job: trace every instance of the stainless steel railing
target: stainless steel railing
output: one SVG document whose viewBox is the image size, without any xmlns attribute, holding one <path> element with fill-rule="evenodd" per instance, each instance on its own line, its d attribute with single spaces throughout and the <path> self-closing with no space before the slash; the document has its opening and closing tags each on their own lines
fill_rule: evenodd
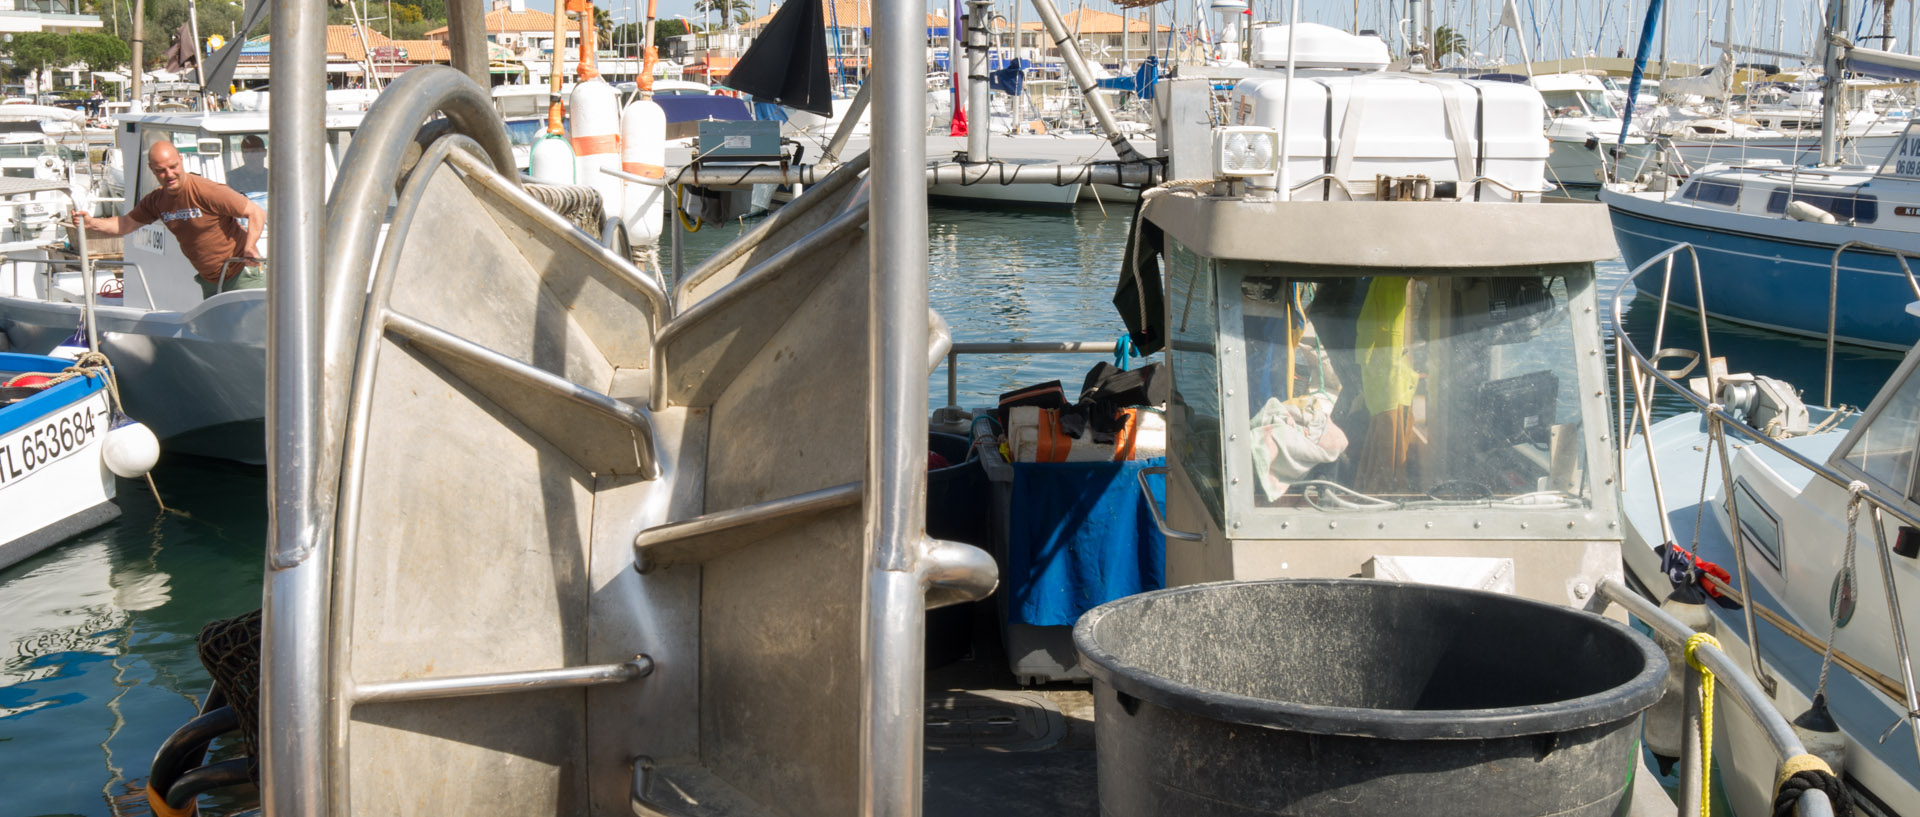
<svg viewBox="0 0 1920 817">
<path fill-rule="evenodd" d="M 1709 363 L 1709 395 L 1719 394 L 1712 372 L 1706 298 L 1700 283 L 1698 258 L 1691 244 L 1678 243 L 1635 267 L 1614 291 L 1612 320 L 1622 392 L 1633 388 L 1635 409 L 1633 420 L 1626 421 L 1623 394 L 1620 456 L 1624 459 L 1636 428 L 1645 446 L 1653 494 L 1665 540 L 1674 541 L 1652 441 L 1651 392 L 1659 386 L 1680 397 L 1707 419 L 1709 445 L 1717 456 L 1736 557 L 1738 585 L 1753 677 L 1769 688 L 1775 683 L 1760 664 L 1755 618 L 1758 600 L 1746 590 L 1752 587 L 1741 530 L 1738 504 L 1731 500 L 1734 490 L 1729 451 L 1729 427 L 1750 444 L 1762 446 L 1818 477 L 1844 489 L 1855 483 L 1852 477 L 1816 462 L 1765 434 L 1745 430 L 1745 422 L 1718 403 L 1686 388 L 1639 351 L 1626 331 L 1623 316 L 1627 288 L 1656 263 L 1666 262 L 1656 321 L 1656 357 L 1668 353 L 1660 345 L 1671 294 L 1672 259 L 1684 250 L 1692 261 L 1703 356 Z M 1884 523 L 1887 516 L 1904 525 L 1920 527 L 1920 517 L 1905 510 L 1898 500 L 1889 499 L 1870 488 L 1858 494 L 1868 507 L 1901 677 L 1898 690 L 1856 669 L 1857 661 L 1836 661 L 1864 683 L 1904 704 L 1904 719 L 1913 727 L 1916 755 L 1920 757 L 1920 707 Z M 1768 619 L 1811 649 L 1839 652 L 1775 614 Z M 1851 245 L 1843 245 L 1835 251 L 1833 273 L 1837 282 L 1838 256 Z M 1829 322 L 1837 283 L 1830 283 Z M 1829 374 L 1830 380 L 1832 334 L 1829 330 Z M 1718 590 L 1733 591 L 1723 583 L 1715 582 Z"/>
</svg>

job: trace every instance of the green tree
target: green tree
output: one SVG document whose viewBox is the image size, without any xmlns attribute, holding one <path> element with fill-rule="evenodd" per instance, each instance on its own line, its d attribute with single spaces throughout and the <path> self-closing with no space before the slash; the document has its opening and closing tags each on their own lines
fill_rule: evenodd
<svg viewBox="0 0 1920 817">
<path fill-rule="evenodd" d="M 1471 53 L 1467 38 L 1449 26 L 1440 26 L 1433 32 L 1432 45 L 1435 65 L 1441 64 L 1449 56 L 1469 57 Z"/>
<path fill-rule="evenodd" d="M 11 60 L 17 73 L 27 73 L 39 71 L 47 67 L 61 67 L 69 62 L 69 42 L 66 35 L 49 32 L 26 32 L 13 34 L 11 41 L 5 44 L 4 52 Z"/>
<path fill-rule="evenodd" d="M 107 34 L 88 32 L 81 32 L 68 35 L 68 60 L 84 63 L 90 70 L 99 71 L 112 70 L 127 64 L 131 57 L 130 46 L 120 38 Z"/>
<path fill-rule="evenodd" d="M 710 11 L 720 18 L 722 25 L 730 18 L 736 18 L 738 13 L 743 11 L 748 14 L 750 20 L 753 6 L 750 0 L 695 0 L 694 7 L 695 11 L 703 14 Z"/>
</svg>

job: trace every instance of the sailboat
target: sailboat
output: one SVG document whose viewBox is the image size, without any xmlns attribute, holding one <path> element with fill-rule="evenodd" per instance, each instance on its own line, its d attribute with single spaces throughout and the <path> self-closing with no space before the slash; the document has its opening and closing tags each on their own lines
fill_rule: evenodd
<svg viewBox="0 0 1920 817">
<path fill-rule="evenodd" d="M 1824 338 L 1831 330 L 1841 342 L 1903 350 L 1920 338 L 1920 319 L 1883 306 L 1920 300 L 1920 291 L 1904 258 L 1920 250 L 1920 131 L 1910 124 L 1878 164 L 1839 165 L 1840 93 L 1836 90 L 1845 72 L 1890 79 L 1920 79 L 1920 58 L 1845 44 L 1845 0 L 1835 0 L 1829 16 L 1829 37 L 1836 41 L 1827 54 L 1820 164 L 1810 167 L 1761 160 L 1712 166 L 1694 172 L 1683 182 L 1659 179 L 1647 185 L 1608 185 L 1599 195 L 1611 212 L 1616 236 L 1628 265 L 1637 265 L 1678 243 L 1692 244 L 1699 257 L 1701 287 L 1716 293 L 1709 308 L 1713 317 L 1799 335 Z M 1690 278 L 1674 281 L 1673 302 L 1688 309 L 1700 306 Z"/>
</svg>

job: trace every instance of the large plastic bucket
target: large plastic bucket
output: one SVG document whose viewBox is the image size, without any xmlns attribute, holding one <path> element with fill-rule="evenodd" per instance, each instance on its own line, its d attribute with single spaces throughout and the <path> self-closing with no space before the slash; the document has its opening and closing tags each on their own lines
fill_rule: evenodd
<svg viewBox="0 0 1920 817">
<path fill-rule="evenodd" d="M 1075 644 L 1095 684 L 1098 774 L 1102 813 L 1111 817 L 1134 815 L 1612 815 L 1627 797 L 1636 758 L 1639 715 L 1659 698 L 1667 662 L 1652 641 L 1620 624 L 1585 612 L 1488 592 L 1363 580 L 1284 580 L 1196 585 L 1135 595 L 1091 610 L 1075 625 Z"/>
</svg>

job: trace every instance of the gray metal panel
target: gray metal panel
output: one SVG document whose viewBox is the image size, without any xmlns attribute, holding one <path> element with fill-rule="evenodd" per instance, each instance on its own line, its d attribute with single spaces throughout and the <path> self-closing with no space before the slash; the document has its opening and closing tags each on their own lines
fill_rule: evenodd
<svg viewBox="0 0 1920 817">
<path fill-rule="evenodd" d="M 585 664 L 588 521 L 594 505 L 590 477 L 568 457 L 459 380 L 402 346 L 383 342 L 366 447 L 368 458 L 350 581 L 352 651 L 347 669 L 355 679 L 380 680 L 527 670 Z M 500 700 L 461 699 L 356 707 L 350 729 L 351 797 L 356 813 L 566 813 L 580 810 L 585 780 L 583 690 L 527 694 L 502 707 Z M 459 509 L 449 513 L 421 513 L 422 508 Z"/>
<path fill-rule="evenodd" d="M 701 761 L 706 768 L 777 815 L 854 814 L 858 797 L 862 606 L 865 572 L 860 509 L 852 506 L 807 517 L 776 533 L 746 531 L 755 544 L 704 564 L 701 606 Z M 810 319 L 784 322 L 714 403 L 706 480 L 707 513 L 859 481 L 863 476 L 867 396 L 863 378 L 868 274 L 865 252 L 843 252 L 811 294 L 789 302 L 789 309 Z M 781 422 L 767 422 L 769 409 L 777 411 Z"/>
<path fill-rule="evenodd" d="M 1459 202 L 1284 202 L 1174 195 L 1153 200 L 1147 216 L 1181 244 L 1206 257 L 1345 267 L 1486 268 L 1599 262 L 1619 256 L 1606 206 L 1597 204 L 1498 204 Z"/>
<path fill-rule="evenodd" d="M 1174 140 L 1173 133 L 1193 133 L 1212 126 L 1212 83 L 1207 77 L 1180 77 L 1163 79 L 1159 84 L 1154 105 L 1159 154 L 1167 159 L 1167 179 L 1211 178 L 1211 145 L 1208 140 L 1188 139 Z"/>
<path fill-rule="evenodd" d="M 571 320 L 571 313 L 539 276 L 555 274 L 524 255 L 476 194 L 450 170 L 442 170 L 431 182 L 402 251 L 400 270 L 392 282 L 392 308 L 426 322 L 456 330 L 468 340 L 590 388 L 605 389 L 611 381 L 612 369 L 589 334 Z M 584 265 L 557 268 L 570 271 Z"/>
<path fill-rule="evenodd" d="M 809 322 L 821 320 L 816 314 L 796 307 L 820 286 L 821 279 L 850 256 L 862 238 L 866 212 L 864 208 L 837 217 L 811 234 L 770 257 L 701 302 L 683 310 L 659 335 L 660 354 L 666 405 L 703 406 L 713 404 L 767 345 L 770 338 L 795 315 L 806 315 Z M 790 361 L 835 359 L 817 357 L 809 349 L 797 349 Z M 859 316 L 848 316 L 834 329 L 860 325 Z M 793 392 L 788 399 L 806 392 Z"/>
</svg>

